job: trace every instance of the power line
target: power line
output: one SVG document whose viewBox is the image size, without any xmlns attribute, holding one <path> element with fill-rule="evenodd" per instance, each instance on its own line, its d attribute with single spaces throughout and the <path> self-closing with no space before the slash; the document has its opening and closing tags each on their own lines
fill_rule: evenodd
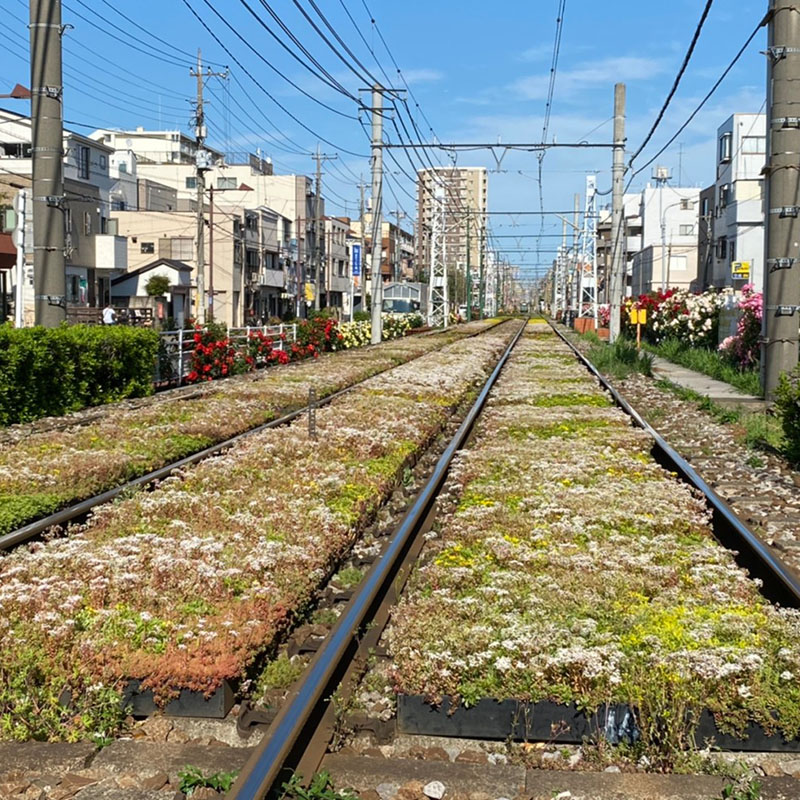
<svg viewBox="0 0 800 800">
<path fill-rule="evenodd" d="M 633 173 L 625 191 L 630 188 L 632 181 L 652 164 L 670 147 L 689 125 L 710 99 L 740 59 L 758 33 L 760 29 L 768 23 L 766 16 L 756 27 L 706 95 L 686 120 L 675 133 L 659 151 L 645 164 Z"/>
<path fill-rule="evenodd" d="M 284 80 L 300 93 L 319 105 L 333 113 L 348 119 L 356 119 L 352 114 L 348 114 L 339 110 L 316 97 L 312 94 L 304 89 L 278 68 L 247 40 L 209 0 L 203 0 L 210 9 L 237 38 L 258 58 Z"/>
<path fill-rule="evenodd" d="M 319 134 L 303 122 L 274 97 L 252 74 L 221 40 L 199 15 L 190 4 L 188 0 L 181 0 L 185 5 L 215 41 L 263 93 L 289 117 L 316 138 L 345 153 L 361 158 L 368 157 L 337 145 L 333 142 Z"/>
<path fill-rule="evenodd" d="M 682 63 L 670 90 L 654 122 L 644 140 L 629 160 L 630 167 L 650 141 L 661 122 L 678 88 L 682 78 L 685 73 L 698 41 L 714 0 L 707 0 L 700 19 Z"/>
</svg>

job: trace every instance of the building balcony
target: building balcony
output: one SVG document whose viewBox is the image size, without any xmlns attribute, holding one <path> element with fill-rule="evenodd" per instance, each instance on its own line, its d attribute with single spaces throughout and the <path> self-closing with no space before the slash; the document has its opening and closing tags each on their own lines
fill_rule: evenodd
<svg viewBox="0 0 800 800">
<path fill-rule="evenodd" d="M 128 269 L 128 242 L 127 237 L 113 234 L 97 234 L 93 237 L 95 241 L 95 268 L 110 271 L 116 270 L 124 272 Z"/>
</svg>

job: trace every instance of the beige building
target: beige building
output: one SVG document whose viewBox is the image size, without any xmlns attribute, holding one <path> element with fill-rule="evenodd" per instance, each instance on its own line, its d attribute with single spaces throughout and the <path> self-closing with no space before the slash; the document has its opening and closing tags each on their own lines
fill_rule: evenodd
<svg viewBox="0 0 800 800">
<path fill-rule="evenodd" d="M 441 203 L 444 208 L 444 218 L 447 271 L 458 269 L 462 272 L 466 269 L 468 229 L 469 233 L 470 264 L 474 269 L 479 265 L 481 256 L 481 231 L 485 230 L 488 205 L 488 173 L 485 167 L 446 167 L 442 168 L 419 170 L 417 177 L 417 226 L 416 259 L 417 269 L 425 272 L 429 269 L 431 238 L 434 228 L 434 219 L 437 212 L 441 214 Z M 437 194 L 441 195 L 441 200 L 437 200 Z"/>
</svg>

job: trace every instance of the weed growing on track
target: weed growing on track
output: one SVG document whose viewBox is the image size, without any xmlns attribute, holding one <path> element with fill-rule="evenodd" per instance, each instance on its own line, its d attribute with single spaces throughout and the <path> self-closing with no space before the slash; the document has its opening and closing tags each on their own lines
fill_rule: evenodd
<svg viewBox="0 0 800 800">
<path fill-rule="evenodd" d="M 704 709 L 712 711 L 721 730 L 741 734 L 751 721 L 793 740 L 800 731 L 800 612 L 774 607 L 711 534 L 709 513 L 701 499 L 652 460 L 650 437 L 633 427 L 621 411 L 592 404 L 540 407 L 535 400 L 550 387 L 551 396 L 563 395 L 561 379 L 583 381 L 582 394 L 603 393 L 577 361 L 569 368 L 546 354 L 564 352 L 553 336 L 548 342 L 526 338 L 506 368 L 486 412 L 477 425 L 472 448 L 459 455 L 449 477 L 438 535 L 428 542 L 389 630 L 394 662 L 392 677 L 399 691 L 436 701 L 447 695 L 468 706 L 483 698 L 558 702 L 591 712 L 616 702 L 635 709 L 640 739 L 630 747 L 633 758 L 646 756 L 652 770 L 676 769 L 695 746 L 695 723 Z M 529 369 L 533 361 L 550 369 Z"/>
<path fill-rule="evenodd" d="M 620 336 L 614 344 L 609 344 L 600 340 L 594 333 L 590 332 L 583 335 L 584 340 L 590 342 L 591 346 L 586 355 L 591 362 L 600 372 L 620 380 L 628 377 L 633 374 L 642 374 L 648 377 L 652 375 L 652 367 L 653 359 L 646 352 L 637 350 L 636 344 Z"/>
</svg>

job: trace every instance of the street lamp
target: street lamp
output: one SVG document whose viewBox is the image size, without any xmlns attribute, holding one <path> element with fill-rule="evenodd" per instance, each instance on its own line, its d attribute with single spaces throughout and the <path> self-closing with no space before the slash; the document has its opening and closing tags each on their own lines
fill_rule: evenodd
<svg viewBox="0 0 800 800">
<path fill-rule="evenodd" d="M 666 213 L 669 209 L 686 204 L 688 206 L 694 207 L 697 203 L 697 201 L 684 198 L 663 208 L 661 214 L 661 290 L 662 294 L 666 292 L 666 287 L 668 275 L 668 269 L 666 261 Z"/>
</svg>

